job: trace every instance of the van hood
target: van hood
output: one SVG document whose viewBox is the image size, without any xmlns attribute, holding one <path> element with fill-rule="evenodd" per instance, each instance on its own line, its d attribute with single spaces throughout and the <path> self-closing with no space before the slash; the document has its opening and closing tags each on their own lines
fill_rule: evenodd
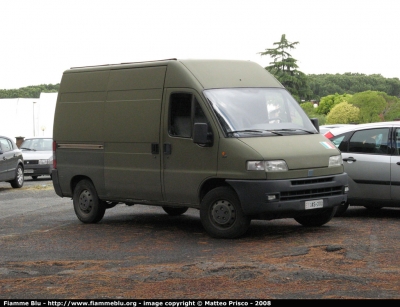
<svg viewBox="0 0 400 307">
<path fill-rule="evenodd" d="M 51 151 L 32 151 L 22 150 L 23 158 L 25 160 L 32 160 L 47 159 L 51 159 L 53 155 L 53 152 Z"/>
<path fill-rule="evenodd" d="M 289 170 L 312 168 L 319 168 L 328 167 L 329 157 L 341 154 L 340 152 L 332 142 L 320 134 L 311 134 L 309 135 L 277 136 L 269 137 L 241 138 L 241 141 L 251 147 L 261 155 L 264 160 L 285 160 L 288 166 Z"/>
</svg>

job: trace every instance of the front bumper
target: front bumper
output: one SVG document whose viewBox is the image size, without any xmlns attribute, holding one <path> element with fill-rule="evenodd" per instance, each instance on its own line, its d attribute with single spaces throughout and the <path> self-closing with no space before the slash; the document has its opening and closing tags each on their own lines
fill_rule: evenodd
<svg viewBox="0 0 400 307">
<path fill-rule="evenodd" d="M 245 214 L 250 216 L 263 215 L 267 218 L 270 214 L 272 219 L 278 216 L 285 217 L 295 217 L 303 214 L 307 212 L 313 212 L 321 209 L 306 209 L 305 202 L 312 200 L 323 200 L 323 209 L 335 207 L 347 201 L 347 192 L 348 182 L 347 173 L 342 174 L 327 176 L 304 178 L 288 180 L 226 180 L 235 190 L 241 202 L 242 208 Z"/>
</svg>

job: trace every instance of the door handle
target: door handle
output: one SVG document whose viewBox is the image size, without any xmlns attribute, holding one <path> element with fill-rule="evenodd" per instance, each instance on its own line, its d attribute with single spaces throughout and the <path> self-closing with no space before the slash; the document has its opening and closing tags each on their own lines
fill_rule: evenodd
<svg viewBox="0 0 400 307">
<path fill-rule="evenodd" d="M 171 144 L 167 143 L 166 142 L 163 146 L 163 151 L 165 155 L 170 155 L 172 150 L 172 148 Z"/>
<path fill-rule="evenodd" d="M 350 158 L 344 158 L 343 161 L 351 163 L 354 162 L 358 161 L 352 157 L 348 157 Z"/>
<path fill-rule="evenodd" d="M 151 146 L 151 153 L 155 155 L 155 154 L 159 154 L 159 144 L 155 143 L 152 143 Z"/>
</svg>

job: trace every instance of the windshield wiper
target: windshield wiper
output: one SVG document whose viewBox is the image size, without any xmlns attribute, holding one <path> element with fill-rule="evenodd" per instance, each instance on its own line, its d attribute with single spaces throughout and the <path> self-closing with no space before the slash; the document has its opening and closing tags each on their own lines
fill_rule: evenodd
<svg viewBox="0 0 400 307">
<path fill-rule="evenodd" d="M 277 131 L 277 130 L 263 130 L 264 131 L 275 134 L 276 135 L 282 136 L 284 134 L 282 134 L 278 132 Z M 282 130 L 278 130 L 279 131 L 280 131 Z"/>
<path fill-rule="evenodd" d="M 35 151 L 37 150 L 29 148 L 22 147 L 21 149 L 26 150 L 33 151 L 31 150 Z"/>
<path fill-rule="evenodd" d="M 303 129 L 296 128 L 292 129 L 280 129 L 277 131 L 301 131 L 306 132 L 310 134 L 316 134 L 312 131 L 307 130 Z"/>
<path fill-rule="evenodd" d="M 260 130 L 238 130 L 236 131 L 231 131 L 227 132 L 228 136 L 229 134 L 240 133 L 262 133 L 262 131 Z"/>
</svg>

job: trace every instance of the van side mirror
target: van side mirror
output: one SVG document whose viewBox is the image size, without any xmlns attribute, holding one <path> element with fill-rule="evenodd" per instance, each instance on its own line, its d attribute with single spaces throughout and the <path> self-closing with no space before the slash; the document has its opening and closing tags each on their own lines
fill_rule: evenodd
<svg viewBox="0 0 400 307">
<path fill-rule="evenodd" d="M 310 119 L 312 123 L 318 132 L 318 133 L 320 132 L 319 127 L 319 122 L 318 118 L 312 118 Z"/>
<path fill-rule="evenodd" d="M 212 143 L 208 138 L 208 124 L 206 123 L 196 123 L 194 124 L 193 135 L 193 142 L 198 144 L 205 145 L 209 145 Z"/>
</svg>

